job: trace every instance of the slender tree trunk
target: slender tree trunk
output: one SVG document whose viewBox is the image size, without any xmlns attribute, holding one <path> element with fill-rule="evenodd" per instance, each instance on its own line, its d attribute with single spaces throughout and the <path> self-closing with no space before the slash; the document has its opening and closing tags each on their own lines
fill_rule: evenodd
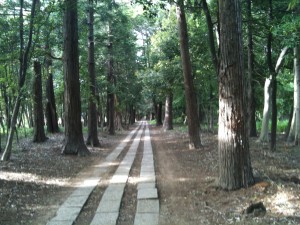
<svg viewBox="0 0 300 225">
<path fill-rule="evenodd" d="M 31 48 L 32 42 L 33 27 L 34 23 L 35 11 L 37 0 L 32 0 L 31 15 L 29 29 L 28 42 L 26 47 L 25 50 L 23 49 L 24 45 L 24 37 L 23 18 L 23 14 L 24 0 L 20 0 L 20 26 L 19 30 L 20 34 L 20 59 L 19 78 L 19 82 L 18 93 L 14 107 L 13 113 L 11 118 L 10 127 L 9 133 L 5 149 L 1 158 L 2 161 L 7 161 L 9 160 L 11 155 L 12 145 L 14 134 L 15 129 L 16 131 L 16 125 L 22 97 L 23 93 L 22 94 L 22 89 L 24 85 L 28 66 L 29 56 L 29 52 Z"/>
<path fill-rule="evenodd" d="M 206 0 L 202 0 L 202 4 L 204 12 L 206 17 L 206 21 L 208 30 L 209 43 L 210 51 L 212 59 L 213 64 L 215 69 L 216 74 L 218 75 L 218 68 L 219 64 L 216 50 L 215 45 L 215 40 L 214 36 L 213 25 L 209 9 L 208 8 L 207 2 Z"/>
<path fill-rule="evenodd" d="M 186 109 L 188 124 L 188 132 L 190 141 L 189 142 L 189 149 L 197 149 L 201 147 L 199 118 L 197 110 L 197 101 L 195 89 L 193 81 L 191 61 L 190 62 L 189 44 L 186 18 L 185 16 L 184 5 L 183 0 L 179 0 L 176 7 L 178 27 L 179 29 L 180 49 L 184 80 L 185 96 L 186 105 Z"/>
<path fill-rule="evenodd" d="M 84 142 L 82 130 L 81 115 L 80 85 L 79 78 L 79 64 L 78 41 L 78 28 L 77 5 L 77 0 L 65 0 L 64 3 L 64 60 L 64 83 L 65 87 L 64 92 L 65 126 L 65 142 L 62 151 L 63 154 L 74 154 L 85 155 L 90 154 Z"/>
<path fill-rule="evenodd" d="M 211 83 L 210 82 L 209 89 L 210 87 L 209 93 L 210 91 L 210 95 L 209 99 L 210 97 L 209 110 L 209 115 L 210 113 L 209 118 L 210 118 L 209 121 L 209 128 L 212 133 L 214 130 L 214 107 L 213 100 L 214 102 L 213 92 L 213 88 Z"/>
<path fill-rule="evenodd" d="M 245 96 L 246 92 L 245 87 L 245 79 L 243 70 L 242 24 L 240 0 L 219 0 L 220 20 L 220 47 L 221 53 L 220 58 L 219 81 L 219 129 L 218 133 L 219 145 L 219 183 L 222 188 L 228 190 L 232 190 L 247 187 L 255 182 L 252 171 L 250 158 L 248 133 L 246 129 L 246 109 Z"/>
<path fill-rule="evenodd" d="M 271 92 L 271 88 L 272 76 L 270 78 L 266 78 L 264 90 L 264 107 L 263 116 L 262 129 L 259 137 L 258 142 L 267 142 L 269 141 L 268 132 L 269 121 L 271 106 L 270 108 L 271 103 L 271 99 L 270 96 Z M 275 68 L 276 69 L 271 69 L 271 71 L 274 70 L 273 74 L 277 75 L 280 69 L 283 64 L 284 57 L 287 53 L 288 49 L 288 47 L 284 47 L 286 48 L 283 48 L 277 60 L 277 62 Z"/>
<path fill-rule="evenodd" d="M 165 107 L 165 113 L 164 122 L 163 124 L 164 130 L 173 130 L 173 94 L 171 93 L 169 93 L 166 98 Z"/>
<path fill-rule="evenodd" d="M 271 95 L 271 99 L 272 105 L 271 103 L 272 114 L 271 133 L 270 150 L 275 152 L 276 148 L 276 140 L 277 120 L 277 106 L 276 102 L 277 94 L 277 81 L 275 69 L 273 65 L 272 58 L 272 42 L 273 37 L 271 29 L 270 30 L 268 35 L 267 52 L 267 61 L 271 78 L 271 89 L 272 93 Z M 273 11 L 272 0 L 269 0 L 269 19 L 270 25 L 273 21 Z"/>
<path fill-rule="evenodd" d="M 295 84 L 294 82 L 295 87 L 294 88 L 296 93 L 295 94 L 296 99 L 295 100 L 295 115 L 296 119 L 295 128 L 295 137 L 294 141 L 295 145 L 299 145 L 300 143 L 300 51 L 298 46 L 297 45 L 294 49 L 294 66 L 295 80 Z"/>
<path fill-rule="evenodd" d="M 160 126 L 163 125 L 162 120 L 162 103 L 161 101 L 157 103 L 156 110 L 156 126 Z"/>
<path fill-rule="evenodd" d="M 42 82 L 41 65 L 38 61 L 34 61 L 34 71 L 35 75 L 33 85 L 34 93 L 33 97 L 34 111 L 34 133 L 33 142 L 44 142 L 47 138 L 45 134 L 44 127 L 44 115 L 43 110 L 42 93 Z"/>
<path fill-rule="evenodd" d="M 94 46 L 94 5 L 93 0 L 88 0 L 89 7 L 88 10 L 88 23 L 89 27 L 88 42 L 88 66 L 89 76 L 90 82 L 89 80 L 90 90 L 89 106 L 88 111 L 88 135 L 86 143 L 87 145 L 91 145 L 97 147 L 101 146 L 98 138 L 97 121 L 97 116 L 96 95 L 97 97 L 96 90 L 96 80 L 95 67 Z"/>
<path fill-rule="evenodd" d="M 53 133 L 58 133 L 59 131 L 58 120 L 57 116 L 57 112 L 56 108 L 54 91 L 53 82 L 53 77 L 52 73 L 48 73 L 47 79 L 46 90 L 47 98 L 46 109 L 47 127 L 48 132 Z"/>
<path fill-rule="evenodd" d="M 54 90 L 53 81 L 53 76 L 51 72 L 52 61 L 50 57 L 46 57 L 45 61 L 46 72 L 47 76 L 46 85 L 46 112 L 47 128 L 48 132 L 53 133 L 58 133 L 59 131 L 58 120 L 56 107 Z M 46 50 L 50 51 L 48 43 L 46 46 Z"/>
<path fill-rule="evenodd" d="M 114 93 L 114 86 L 115 80 L 114 82 L 113 65 L 113 61 L 111 53 L 110 53 L 108 65 L 108 86 L 109 84 L 108 91 L 108 95 L 107 93 L 108 101 L 108 130 L 110 135 L 114 135 L 115 133 L 115 120 L 114 122 L 115 114 Z M 109 52 L 111 52 L 112 47 L 112 43 L 107 47 L 109 48 Z"/>
<path fill-rule="evenodd" d="M 257 133 L 255 117 L 255 107 L 254 96 L 253 81 L 254 61 L 253 39 L 252 36 L 253 36 L 252 27 L 252 7 L 251 0 L 247 0 L 247 19 L 248 23 L 247 24 L 248 32 L 247 36 L 248 48 L 248 66 L 247 87 L 247 91 L 248 89 L 247 98 L 248 98 L 247 103 L 248 101 L 247 107 L 248 117 L 247 115 L 248 121 L 247 119 L 248 125 L 249 135 L 252 137 L 257 137 Z"/>
<path fill-rule="evenodd" d="M 269 128 L 270 108 L 271 101 L 270 100 L 270 88 L 271 80 L 270 78 L 266 78 L 265 84 L 264 87 L 264 104 L 263 115 L 262 126 L 258 142 L 269 142 L 269 136 L 268 132 Z"/>
</svg>

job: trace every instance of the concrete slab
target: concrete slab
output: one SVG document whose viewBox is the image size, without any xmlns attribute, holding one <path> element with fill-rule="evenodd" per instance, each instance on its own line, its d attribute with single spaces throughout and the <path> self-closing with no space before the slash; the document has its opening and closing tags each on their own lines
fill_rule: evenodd
<svg viewBox="0 0 300 225">
<path fill-rule="evenodd" d="M 137 199 L 157 199 L 158 197 L 157 189 L 155 188 L 142 188 L 144 189 L 139 189 L 138 192 Z"/>
<path fill-rule="evenodd" d="M 113 175 L 113 176 L 110 181 L 111 184 L 125 184 L 127 182 L 128 176 L 129 175 L 124 175 L 117 174 Z"/>
<path fill-rule="evenodd" d="M 123 194 L 124 190 L 124 186 L 123 188 L 113 188 L 110 186 L 109 186 L 104 193 L 102 197 L 103 200 L 117 200 L 121 201 Z"/>
<path fill-rule="evenodd" d="M 154 176 L 155 178 L 155 174 L 154 170 L 152 170 L 146 171 L 144 170 L 140 172 L 140 177 L 145 177 Z"/>
<path fill-rule="evenodd" d="M 102 199 L 96 211 L 96 213 L 118 213 L 120 208 L 121 202 L 120 200 L 108 200 Z"/>
<path fill-rule="evenodd" d="M 90 225 L 116 225 L 119 213 L 118 212 L 116 213 L 96 213 Z"/>
<path fill-rule="evenodd" d="M 158 225 L 159 223 L 159 214 L 157 213 L 137 213 L 135 217 L 134 224 L 135 225 Z"/>
<path fill-rule="evenodd" d="M 159 213 L 159 200 L 157 199 L 140 199 L 142 200 L 138 200 L 137 205 L 137 213 Z"/>
<path fill-rule="evenodd" d="M 75 220 L 79 214 L 81 210 L 81 207 L 60 207 L 57 213 L 56 217 L 53 218 L 52 221 L 75 221 Z"/>
<path fill-rule="evenodd" d="M 140 176 L 138 180 L 139 180 L 139 182 L 147 183 L 148 182 L 152 182 L 156 183 L 156 177 L 154 176 L 141 176 L 143 177 Z"/>
<path fill-rule="evenodd" d="M 155 188 L 156 185 L 155 182 L 142 182 L 138 184 L 137 187 L 138 191 L 140 189 Z"/>
<path fill-rule="evenodd" d="M 79 187 L 69 196 L 72 197 L 79 196 L 83 196 L 90 195 L 90 194 L 94 188 L 95 187 Z"/>
<path fill-rule="evenodd" d="M 73 220 L 67 221 L 54 221 L 53 220 L 49 221 L 46 225 L 73 225 L 74 221 Z"/>
<path fill-rule="evenodd" d="M 63 203 L 62 207 L 82 207 L 85 203 L 87 200 L 89 196 L 90 195 L 79 195 L 77 196 L 71 196 Z"/>
</svg>

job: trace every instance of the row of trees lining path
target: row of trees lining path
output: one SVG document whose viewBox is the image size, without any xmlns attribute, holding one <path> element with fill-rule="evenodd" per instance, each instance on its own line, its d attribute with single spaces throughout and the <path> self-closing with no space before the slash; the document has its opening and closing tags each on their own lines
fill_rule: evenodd
<svg viewBox="0 0 300 225">
<path fill-rule="evenodd" d="M 114 135 L 116 130 L 134 123 L 136 119 L 145 116 L 149 119 L 156 119 L 156 125 L 162 125 L 165 130 L 173 129 L 173 120 L 182 117 L 186 117 L 190 149 L 201 149 L 200 124 L 207 118 L 207 127 L 213 131 L 215 123 L 214 117 L 218 114 L 219 162 L 219 184 L 223 189 L 232 190 L 248 186 L 254 183 L 249 150 L 249 136 L 257 136 L 257 104 L 264 102 L 261 132 L 258 141 L 269 141 L 268 127 L 271 114 L 270 149 L 275 152 L 278 115 L 278 90 L 282 90 L 281 83 L 288 82 L 286 76 L 288 70 L 294 70 L 294 103 L 291 111 L 280 110 L 281 117 L 290 114 L 288 128 L 288 140 L 299 143 L 300 122 L 299 51 L 298 45 L 299 19 L 293 16 L 300 10 L 298 0 L 288 1 L 270 0 L 263 3 L 247 0 L 244 5 L 240 0 L 230 0 L 214 1 L 198 0 L 185 2 L 184 0 L 171 1 L 161 0 L 155 3 L 144 0 L 137 0 L 130 6 L 110 0 L 99 2 L 91 0 L 81 1 L 68 0 L 60 1 L 51 0 L 43 1 L 36 0 L 28 1 L 20 0 L 8 2 L 1 7 L 1 24 L 8 29 L 0 40 L 3 51 L 7 56 L 2 59 L 0 67 L 1 76 L 0 87 L 3 100 L 0 105 L 1 109 L 1 118 L 6 121 L 6 125 L 1 121 L 3 132 L 7 129 L 7 141 L 1 160 L 6 161 L 10 159 L 13 146 L 14 135 L 21 123 L 34 126 L 34 142 L 44 142 L 47 138 L 44 129 L 44 110 L 46 119 L 47 131 L 52 133 L 59 132 L 58 118 L 64 127 L 65 138 L 62 153 L 67 154 L 86 155 L 90 154 L 86 145 L 97 147 L 101 146 L 98 136 L 98 128 L 106 127 L 109 134 Z M 256 98 L 258 89 L 254 87 L 256 83 L 263 84 L 262 72 L 270 74 L 265 78 L 264 99 Z M 291 37 L 281 43 L 275 35 L 291 34 Z M 43 80 L 46 80 L 46 94 L 45 111 L 43 105 Z M 82 125 L 86 123 L 88 128 L 87 141 L 84 141 Z M 267 71 L 257 65 L 264 60 L 267 65 Z M 266 44 L 262 46 L 257 45 L 258 41 L 266 40 Z M 32 102 L 28 89 L 33 86 Z M 262 19 L 267 22 L 265 26 L 258 22 Z M 258 25 L 263 31 L 255 34 Z M 162 123 L 163 106 L 166 112 Z M 293 66 L 289 62 L 288 57 L 293 58 Z M 279 50 L 280 54 L 276 60 L 275 53 Z M 142 7 L 144 14 L 137 13 Z M 245 71 L 244 60 L 248 61 Z M 283 95 L 281 99 L 290 99 Z M 58 75 L 63 69 L 63 76 Z M 30 86 L 30 75 L 33 81 Z M 275 12 L 279 19 L 275 18 Z M 19 58 L 15 60 L 17 53 Z"/>
</svg>

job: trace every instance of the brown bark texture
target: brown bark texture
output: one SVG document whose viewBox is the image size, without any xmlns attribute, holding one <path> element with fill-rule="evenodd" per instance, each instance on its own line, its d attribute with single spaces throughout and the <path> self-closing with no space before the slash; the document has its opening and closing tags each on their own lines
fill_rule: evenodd
<svg viewBox="0 0 300 225">
<path fill-rule="evenodd" d="M 185 96 L 186 106 L 186 110 L 188 125 L 188 132 L 190 141 L 189 145 L 190 149 L 197 149 L 201 147 L 200 133 L 198 109 L 195 89 L 193 81 L 192 70 L 189 51 L 188 38 L 187 24 L 185 14 L 183 1 L 178 1 L 176 9 L 177 15 L 177 19 L 179 31 L 180 48 L 182 65 L 183 70 L 184 82 Z"/>
<path fill-rule="evenodd" d="M 34 61 L 34 71 L 33 92 L 33 98 L 34 118 L 34 133 L 33 142 L 43 142 L 47 139 L 45 134 L 44 127 L 44 114 L 43 110 L 42 91 L 42 81 L 41 66 L 40 62 L 36 61 Z"/>
<path fill-rule="evenodd" d="M 97 120 L 96 91 L 96 80 L 95 67 L 94 46 L 94 9 L 93 0 L 88 0 L 89 5 L 88 12 L 88 24 L 89 28 L 88 35 L 88 68 L 89 76 L 90 94 L 88 112 L 88 135 L 86 143 L 87 145 L 91 145 L 97 147 L 101 146 L 98 137 Z"/>
<path fill-rule="evenodd" d="M 220 59 L 219 78 L 219 127 L 218 136 L 219 142 L 218 146 L 219 150 L 219 183 L 222 189 L 231 190 L 247 187 L 254 183 L 254 179 L 251 166 L 249 148 L 249 140 L 246 128 L 245 108 L 245 91 L 244 87 L 243 62 L 242 34 L 240 0 L 219 0 L 220 20 L 220 51 L 221 55 Z"/>
<path fill-rule="evenodd" d="M 65 112 L 64 116 L 65 120 L 65 142 L 62 151 L 63 154 L 76 154 L 83 155 L 90 154 L 84 142 L 82 130 L 81 117 L 80 83 L 79 82 L 79 64 L 78 41 L 78 28 L 77 5 L 77 0 L 64 0 L 65 7 L 64 16 L 64 58 L 64 83 L 65 87 L 64 92 L 64 108 Z"/>
<path fill-rule="evenodd" d="M 171 93 L 169 93 L 166 98 L 165 105 L 165 113 L 164 122 L 163 124 L 164 130 L 173 130 L 173 94 Z"/>
<path fill-rule="evenodd" d="M 247 115 L 248 121 L 248 125 L 249 135 L 252 137 L 257 137 L 257 133 L 255 115 L 255 105 L 254 96 L 253 81 L 254 61 L 253 39 L 252 18 L 252 5 L 251 0 L 247 0 L 247 26 L 248 30 L 247 39 L 248 50 L 247 48 L 248 60 L 248 66 L 247 87 L 247 95 L 248 99 L 247 102 L 248 102 L 247 107 L 248 117 Z"/>
</svg>

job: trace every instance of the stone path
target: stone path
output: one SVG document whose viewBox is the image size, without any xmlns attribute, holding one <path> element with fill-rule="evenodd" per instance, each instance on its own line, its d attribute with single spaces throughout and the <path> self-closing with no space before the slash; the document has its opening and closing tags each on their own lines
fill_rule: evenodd
<svg viewBox="0 0 300 225">
<path fill-rule="evenodd" d="M 120 207 L 123 195 L 132 165 L 135 158 L 138 147 L 140 143 L 144 128 L 146 126 L 144 137 L 143 139 L 144 145 L 143 159 L 142 160 L 138 187 L 137 202 L 137 207 L 134 224 L 137 225 L 154 225 L 158 224 L 159 210 L 159 201 L 156 186 L 156 182 L 154 166 L 154 161 L 151 143 L 150 133 L 147 122 L 142 122 L 135 130 L 131 131 L 125 139 L 106 157 L 105 161 L 98 164 L 92 174 L 86 179 L 79 183 L 77 188 L 66 200 L 60 207 L 57 212 L 55 217 L 50 220 L 46 225 L 72 225 L 75 221 L 89 197 L 91 193 L 101 180 L 101 178 L 108 170 L 109 165 L 116 159 L 125 148 L 135 134 L 137 133 L 126 155 L 120 164 L 118 168 L 110 180 L 110 182 L 102 197 L 92 221 L 90 225 L 116 225 L 119 215 Z"/>
</svg>

